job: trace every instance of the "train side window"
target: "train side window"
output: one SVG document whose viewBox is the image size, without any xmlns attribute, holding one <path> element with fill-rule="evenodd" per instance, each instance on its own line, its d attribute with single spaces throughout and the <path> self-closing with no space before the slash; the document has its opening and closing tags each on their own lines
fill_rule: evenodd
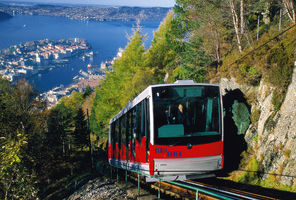
<svg viewBox="0 0 296 200">
<path fill-rule="evenodd" d="M 119 149 L 121 149 L 121 142 L 122 138 L 121 135 L 122 137 L 121 126 L 121 118 L 119 118 L 118 123 L 119 128 L 118 137 L 118 141 Z"/>
<path fill-rule="evenodd" d="M 118 147 L 119 145 L 119 123 L 117 122 L 119 122 L 118 118 L 115 122 L 115 142 L 117 145 Z"/>
<path fill-rule="evenodd" d="M 112 122 L 111 127 L 111 138 L 112 152 L 111 150 L 112 154 L 112 158 L 115 158 L 115 146 L 116 142 L 115 127 L 115 122 Z"/>
<path fill-rule="evenodd" d="M 136 111 L 135 107 L 130 111 L 131 121 L 131 127 L 130 125 L 131 129 L 130 132 L 131 144 L 131 148 L 130 146 L 131 151 L 131 155 L 134 156 L 135 156 L 135 147 L 136 131 Z"/>
<path fill-rule="evenodd" d="M 131 130 L 130 125 L 131 124 L 130 121 L 131 117 L 130 116 L 130 112 L 127 112 L 126 115 L 126 147 L 128 151 L 130 148 L 130 143 L 129 143 L 131 139 L 130 136 L 130 128 Z M 127 152 L 127 159 L 129 159 L 128 154 Z"/>
<path fill-rule="evenodd" d="M 140 105 L 141 107 L 141 121 L 140 136 L 141 138 L 145 136 L 146 119 L 146 113 L 145 104 L 145 100 L 143 100 Z"/>
<path fill-rule="evenodd" d="M 144 128 L 145 130 L 144 129 L 144 134 L 146 137 L 146 143 L 147 149 L 149 149 L 150 135 L 150 122 L 149 107 L 149 99 L 145 99 L 143 102 L 144 111 L 144 115 L 145 121 L 144 119 L 145 124 Z"/>
<path fill-rule="evenodd" d="M 120 122 L 121 120 L 121 139 L 122 143 L 126 146 L 126 115 L 124 115 L 122 116 Z"/>
<path fill-rule="evenodd" d="M 136 108 L 135 106 L 132 110 L 132 128 L 131 132 L 132 138 L 136 138 L 137 129 L 136 116 Z"/>
<path fill-rule="evenodd" d="M 130 142 L 132 138 L 132 113 L 130 110 L 127 114 L 127 144 L 129 145 Z"/>
<path fill-rule="evenodd" d="M 142 103 L 141 101 L 138 105 L 137 103 L 136 110 L 136 135 L 137 133 L 136 137 L 139 142 L 141 141 L 142 132 L 145 130 L 142 128 Z"/>
</svg>

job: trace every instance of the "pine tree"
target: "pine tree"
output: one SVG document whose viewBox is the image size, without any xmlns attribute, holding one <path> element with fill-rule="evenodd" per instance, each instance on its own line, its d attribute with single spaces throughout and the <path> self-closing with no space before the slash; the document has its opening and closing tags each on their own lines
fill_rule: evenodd
<svg viewBox="0 0 296 200">
<path fill-rule="evenodd" d="M 83 111 L 82 108 L 79 108 L 75 117 L 74 116 L 75 129 L 73 134 L 75 139 L 75 144 L 82 149 L 84 146 L 88 146 L 89 144 L 89 131 L 87 125 L 87 121 L 85 120 L 85 116 Z"/>
<path fill-rule="evenodd" d="M 157 79 L 157 82 L 162 82 L 166 81 L 165 78 L 166 74 L 169 74 L 170 70 L 170 67 L 174 61 L 175 56 L 175 52 L 170 48 L 170 42 L 169 44 L 167 35 L 170 30 L 171 32 L 171 25 L 173 18 L 173 13 L 171 10 L 167 15 L 167 16 L 161 24 L 156 32 L 154 32 L 153 39 L 150 48 L 146 51 L 145 56 L 145 65 L 150 68 L 155 70 L 155 74 Z"/>
<path fill-rule="evenodd" d="M 133 35 L 129 39 L 130 41 L 127 45 L 121 57 L 114 63 L 113 68 L 113 72 L 108 72 L 106 75 L 106 79 L 102 82 L 101 87 L 96 90 L 95 102 L 92 109 L 91 120 L 91 128 L 94 133 L 102 134 L 106 134 L 110 118 L 114 116 L 118 112 L 127 104 L 129 100 L 133 99 L 138 93 L 138 88 L 143 88 L 143 85 L 139 82 L 137 77 L 141 74 L 151 74 L 151 70 L 147 69 L 144 64 L 144 55 L 145 49 L 143 43 L 145 36 L 141 34 L 141 28 L 138 26 L 134 31 Z M 146 77 L 152 77 L 151 75 L 147 75 Z"/>
<path fill-rule="evenodd" d="M 40 151 L 40 146 L 36 146 L 32 148 L 34 138 L 44 130 L 42 126 L 40 126 L 45 118 L 41 118 L 41 114 L 45 108 L 45 104 L 38 98 L 38 94 L 30 84 L 24 80 L 20 80 L 12 87 L 9 82 L 0 78 L 0 145 L 1 149 L 0 154 L 0 199 L 35 199 L 38 191 L 35 185 L 36 179 L 35 173 L 36 167 L 35 163 L 37 155 Z M 36 117 L 40 117 L 37 122 Z"/>
<path fill-rule="evenodd" d="M 191 15 L 193 6 L 193 2 L 186 0 L 177 0 L 174 8 L 175 16 L 171 24 L 171 29 L 168 33 L 167 36 L 170 47 L 175 53 L 175 58 L 173 64 L 171 65 L 172 71 L 172 81 L 179 79 L 192 79 L 198 82 L 205 82 L 205 68 L 210 62 L 209 58 L 206 54 L 202 48 L 202 40 L 200 36 L 196 35 L 193 38 L 192 35 L 193 31 L 196 30 L 199 24 Z"/>
</svg>

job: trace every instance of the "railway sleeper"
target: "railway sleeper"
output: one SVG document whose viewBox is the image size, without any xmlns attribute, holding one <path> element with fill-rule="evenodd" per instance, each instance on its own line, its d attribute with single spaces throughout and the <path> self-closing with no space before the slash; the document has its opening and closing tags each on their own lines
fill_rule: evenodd
<svg viewBox="0 0 296 200">
<path fill-rule="evenodd" d="M 186 189 L 169 183 L 163 182 L 161 182 L 161 187 L 160 192 L 164 195 L 171 198 L 168 199 L 174 198 L 177 199 L 187 200 L 194 199 L 196 198 L 196 192 L 191 190 Z M 158 182 L 154 183 L 155 184 L 150 184 L 145 181 L 141 175 L 140 178 L 140 182 L 142 190 L 144 187 L 145 189 L 149 188 L 153 190 L 155 191 L 153 192 L 158 192 L 159 188 L 158 186 Z M 137 183 L 138 179 L 138 175 L 137 174 L 132 172 L 126 176 L 132 181 L 135 183 Z M 216 200 L 216 198 L 211 197 L 207 195 L 200 193 L 199 194 L 199 200 Z"/>
<path fill-rule="evenodd" d="M 176 199 L 189 200 L 194 198 L 196 198 L 191 195 L 187 193 L 186 193 L 183 191 L 176 190 L 176 188 L 173 188 L 165 186 L 161 186 L 160 192 L 168 197 L 174 198 Z M 157 192 L 159 191 L 158 182 L 157 185 L 153 185 L 152 183 L 151 188 Z"/>
</svg>

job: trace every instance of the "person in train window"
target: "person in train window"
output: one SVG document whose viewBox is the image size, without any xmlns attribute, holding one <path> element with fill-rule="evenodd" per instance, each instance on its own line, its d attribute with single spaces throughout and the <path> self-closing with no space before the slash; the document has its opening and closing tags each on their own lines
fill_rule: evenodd
<svg viewBox="0 0 296 200">
<path fill-rule="evenodd" d="M 181 104 L 178 105 L 177 116 L 177 123 L 180 124 L 184 124 L 184 123 L 186 119 L 184 118 L 186 118 L 183 105 Z"/>
<path fill-rule="evenodd" d="M 188 114 L 184 108 L 183 104 L 179 104 L 178 107 L 177 114 L 176 123 L 179 124 L 183 124 L 185 129 L 186 130 L 190 125 Z"/>
<path fill-rule="evenodd" d="M 169 106 L 167 106 L 165 110 L 165 112 L 166 124 L 170 124 L 171 122 L 171 115 Z"/>
</svg>

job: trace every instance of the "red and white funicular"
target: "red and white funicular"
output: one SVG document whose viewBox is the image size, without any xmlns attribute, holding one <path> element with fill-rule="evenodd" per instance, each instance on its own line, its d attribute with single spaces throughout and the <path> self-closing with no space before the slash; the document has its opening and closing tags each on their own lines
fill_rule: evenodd
<svg viewBox="0 0 296 200">
<path fill-rule="evenodd" d="M 223 108 L 219 85 L 213 84 L 200 84 L 186 79 L 186 81 L 178 81 L 173 84 L 168 84 L 152 85 L 147 88 L 114 117 L 110 121 L 108 155 L 109 163 L 113 166 L 129 170 L 137 171 L 149 177 L 161 177 L 165 179 L 185 179 L 194 176 L 206 176 L 215 172 L 223 168 Z"/>
</svg>

